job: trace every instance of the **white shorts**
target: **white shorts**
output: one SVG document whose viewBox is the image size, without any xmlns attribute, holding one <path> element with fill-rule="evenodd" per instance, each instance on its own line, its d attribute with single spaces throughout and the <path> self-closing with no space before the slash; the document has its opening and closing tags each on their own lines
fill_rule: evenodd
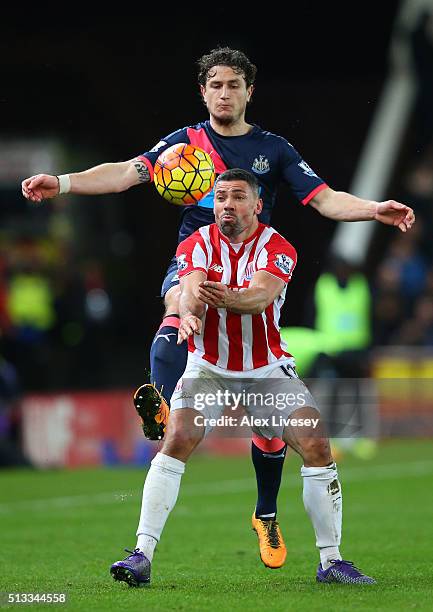
<svg viewBox="0 0 433 612">
<path fill-rule="evenodd" d="M 254 432 L 268 439 L 275 437 L 281 438 L 284 429 L 291 414 L 299 408 L 310 407 L 317 409 L 316 403 L 305 384 L 299 378 L 294 368 L 293 358 L 281 361 L 253 370 L 242 372 L 224 370 L 189 354 L 185 372 L 178 382 L 170 401 L 171 411 L 186 408 L 194 408 L 200 416 L 195 419 L 197 425 L 205 427 L 205 435 L 211 431 L 221 417 L 226 407 L 231 408 L 230 413 L 232 421 L 225 420 L 224 424 L 230 426 L 249 425 Z M 242 415 L 242 408 L 246 414 Z"/>
</svg>

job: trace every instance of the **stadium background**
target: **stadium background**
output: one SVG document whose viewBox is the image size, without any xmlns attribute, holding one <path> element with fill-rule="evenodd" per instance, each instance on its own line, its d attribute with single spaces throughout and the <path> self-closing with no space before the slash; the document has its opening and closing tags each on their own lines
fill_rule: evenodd
<svg viewBox="0 0 433 612">
<path fill-rule="evenodd" d="M 86 507 L 103 505 L 106 491 L 125 491 L 127 524 L 121 533 L 131 535 L 139 502 L 140 470 L 120 475 L 109 470 L 123 460 L 145 465 L 155 448 L 143 443 L 128 396 L 148 368 L 148 349 L 162 312 L 158 296 L 161 280 L 176 243 L 178 213 L 148 185 L 110 196 L 59 198 L 36 208 L 20 197 L 19 181 L 33 173 L 79 171 L 102 162 L 125 160 L 152 147 L 164 134 L 207 117 L 197 90 L 195 59 L 215 46 L 225 44 L 243 49 L 258 67 L 256 90 L 246 119 L 288 138 L 332 188 L 350 191 L 362 151 L 391 68 L 390 47 L 396 36 L 396 19 L 404 2 L 350 4 L 336 3 L 331 7 L 314 2 L 291 5 L 286 19 L 266 7 L 252 15 L 240 7 L 187 9 L 129 8 L 130 15 L 72 15 L 61 21 L 47 14 L 6 15 L 2 22 L 0 193 L 0 313 L 2 368 L 2 453 L 4 464 L 21 462 L 21 444 L 37 466 L 45 468 L 103 463 L 101 472 L 44 472 L 44 483 L 40 471 L 4 472 L 0 510 L 11 523 L 5 549 L 25 546 L 23 538 L 49 550 L 50 529 L 63 529 L 63 511 L 74 524 L 74 506 L 89 520 L 88 531 L 81 521 L 67 535 L 85 547 L 99 517 Z M 422 377 L 422 409 L 390 433 L 403 437 L 432 435 L 433 267 L 429 235 L 433 201 L 431 83 L 433 56 L 431 39 L 409 35 L 420 92 L 407 121 L 384 196 L 402 200 L 414 207 L 420 223 L 406 250 L 396 238 L 396 230 L 376 225 L 363 269 L 373 292 L 372 347 L 387 347 L 384 377 L 396 374 L 404 380 Z M 285 327 L 311 324 L 311 294 L 327 262 L 336 224 L 296 202 L 288 189 L 281 188 L 272 224 L 295 245 L 301 258 L 282 314 Z M 430 440 L 399 442 L 386 440 L 373 455 L 388 476 L 394 462 L 410 464 L 399 480 L 397 471 L 382 489 L 384 510 L 376 525 L 378 541 L 387 521 L 386 512 L 403 503 L 402 488 L 425 506 L 424 480 L 432 477 Z M 253 500 L 254 485 L 246 457 L 231 461 L 202 457 L 192 470 L 191 491 L 211 473 L 231 469 L 233 477 L 243 478 L 236 505 L 244 510 Z M 406 402 L 395 414 L 395 396 L 401 394 L 400 379 L 384 410 L 393 424 L 412 401 L 413 384 L 402 383 Z M 422 608 L 426 594 L 422 568 L 407 595 Z M 19 280 L 28 275 L 38 280 L 34 303 L 23 300 Z M 370 483 L 377 477 L 373 464 L 342 454 L 349 470 L 366 469 Z M 192 592 L 181 592 L 194 610 L 210 603 L 195 597 L 203 585 L 193 583 Z M 13 564 L 1 589 L 22 587 L 17 566 Z M 56 589 L 56 581 L 46 582 L 45 570 L 32 566 L 36 586 Z M 80 553 L 77 547 L 57 579 L 66 581 L 67 571 L 75 572 Z M 363 480 L 359 489 L 352 485 L 355 501 L 375 513 L 362 494 L 369 488 Z M 27 506 L 35 512 L 38 535 L 18 514 Z M 115 529 L 122 513 L 105 508 L 108 529 Z M 392 555 L 407 537 L 402 514 Z M 214 527 L 218 514 L 211 495 L 205 507 Z M 353 522 L 352 537 L 362 540 L 362 517 Z M 232 521 L 234 496 L 223 507 Z M 102 588 L 105 583 L 104 569 L 94 565 Z M 315 553 L 296 535 L 293 545 Z M 87 589 L 87 574 L 78 572 L 76 580 Z M 113 555 L 124 542 L 111 542 L 108 554 Z M 164 605 L 154 599 L 154 609 L 171 609 L 167 599 Z M 387 580 L 383 557 L 375 560 Z M 240 495 L 248 477 L 248 501 Z M 239 567 L 250 573 L 250 566 L 240 557 Z M 47 515 L 40 523 L 36 512 L 43 507 Z M 282 579 L 271 586 L 278 598 Z M 103 604 L 107 610 L 115 600 L 115 595 Z M 181 513 L 174 522 L 182 532 Z M 100 540 L 113 535 L 96 531 Z M 97 551 L 105 563 L 106 549 Z M 178 569 L 175 553 L 171 573 Z M 418 507 L 420 524 L 426 518 Z M 240 520 L 237 534 L 243 543 Z M 184 503 L 184 514 L 194 510 Z M 188 576 L 184 559 L 178 561 Z M 297 462 L 288 461 L 292 473 Z M 247 449 L 246 439 L 237 450 Z M 421 415 L 421 425 L 412 422 Z"/>
</svg>

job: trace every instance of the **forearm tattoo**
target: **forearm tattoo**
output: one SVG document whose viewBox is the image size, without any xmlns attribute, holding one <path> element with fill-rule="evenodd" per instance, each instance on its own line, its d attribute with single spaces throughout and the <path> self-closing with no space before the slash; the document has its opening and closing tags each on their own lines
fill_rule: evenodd
<svg viewBox="0 0 433 612">
<path fill-rule="evenodd" d="M 146 165 L 142 162 L 138 160 L 134 161 L 134 165 L 137 171 L 139 178 L 140 183 L 143 183 L 150 182 L 150 173 Z"/>
</svg>

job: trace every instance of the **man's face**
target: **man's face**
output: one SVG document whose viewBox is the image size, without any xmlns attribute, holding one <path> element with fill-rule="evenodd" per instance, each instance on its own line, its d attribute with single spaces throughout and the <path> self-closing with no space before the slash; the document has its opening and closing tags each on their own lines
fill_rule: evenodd
<svg viewBox="0 0 433 612">
<path fill-rule="evenodd" d="M 262 202 L 254 192 L 246 181 L 240 180 L 234 180 L 232 181 L 218 181 L 215 189 L 214 204 L 214 211 L 216 223 L 222 233 L 228 238 L 234 238 L 252 226 L 257 214 L 261 213 L 262 207 Z"/>
<path fill-rule="evenodd" d="M 209 72 L 207 81 L 205 87 L 201 86 L 201 93 L 210 114 L 214 118 L 220 123 L 226 125 L 233 124 L 244 117 L 247 103 L 250 99 L 253 91 L 253 85 L 247 88 L 245 79 L 242 73 L 235 72 L 231 67 L 225 66 L 215 66 Z"/>
</svg>

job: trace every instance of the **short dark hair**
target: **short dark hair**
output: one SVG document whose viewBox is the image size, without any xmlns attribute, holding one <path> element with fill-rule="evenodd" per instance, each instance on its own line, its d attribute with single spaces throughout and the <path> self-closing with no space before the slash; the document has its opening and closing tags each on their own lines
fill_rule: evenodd
<svg viewBox="0 0 433 612">
<path fill-rule="evenodd" d="M 243 74 L 248 88 L 254 83 L 257 70 L 256 67 L 242 51 L 237 50 L 226 47 L 219 47 L 210 51 L 209 54 L 203 55 L 197 62 L 199 68 L 198 77 L 198 83 L 204 87 L 209 77 L 209 71 L 216 66 L 221 65 L 231 67 L 236 73 Z"/>
<path fill-rule="evenodd" d="M 243 169 L 237 168 L 232 169 L 228 169 L 218 176 L 215 182 L 215 188 L 220 181 L 231 181 L 240 180 L 245 181 L 249 185 L 251 189 L 258 197 L 260 192 L 260 187 L 257 178 L 251 173 Z"/>
</svg>

